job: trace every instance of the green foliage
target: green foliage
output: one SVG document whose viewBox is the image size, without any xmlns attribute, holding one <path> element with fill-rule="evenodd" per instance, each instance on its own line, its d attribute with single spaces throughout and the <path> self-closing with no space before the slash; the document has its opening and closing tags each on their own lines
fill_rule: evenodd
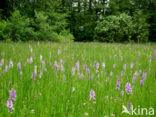
<svg viewBox="0 0 156 117">
<path fill-rule="evenodd" d="M 145 19 L 144 20 L 139 18 L 140 17 L 134 17 L 134 18 L 124 13 L 123 13 L 118 16 L 113 15 L 109 16 L 108 16 L 97 22 L 97 25 L 95 29 L 96 30 L 96 34 L 95 39 L 101 41 L 112 42 L 117 41 L 115 42 L 128 41 L 134 40 L 135 41 L 144 42 L 148 40 L 148 26 Z"/>
<path fill-rule="evenodd" d="M 71 31 L 64 30 L 60 32 L 59 36 L 59 40 L 61 40 L 61 42 L 72 42 L 74 40 L 74 36 L 69 32 Z"/>
<path fill-rule="evenodd" d="M 0 22 L 0 40 L 5 40 L 9 39 L 8 35 L 7 31 L 6 33 L 7 22 L 3 20 L 1 21 Z"/>
<path fill-rule="evenodd" d="M 7 23 L 7 25 L 6 29 L 5 29 L 8 34 L 9 38 L 13 41 L 20 41 L 18 40 L 24 41 L 31 40 L 31 38 L 33 38 L 35 34 L 35 33 L 32 27 L 30 27 L 30 21 L 31 23 L 30 19 L 24 16 L 21 16 L 20 12 L 17 10 L 15 10 L 12 14 L 12 15 L 9 19 Z"/>
</svg>

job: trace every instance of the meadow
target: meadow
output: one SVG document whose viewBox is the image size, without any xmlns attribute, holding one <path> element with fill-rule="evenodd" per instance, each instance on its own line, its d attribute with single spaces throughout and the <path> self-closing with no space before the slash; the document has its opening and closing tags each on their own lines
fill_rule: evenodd
<svg viewBox="0 0 156 117">
<path fill-rule="evenodd" d="M 132 106 L 137 108 L 135 117 L 136 116 L 150 116 L 150 108 L 156 109 L 156 44 L 118 44 L 96 43 L 52 43 L 44 42 L 40 43 L 35 42 L 29 43 L 6 43 L 0 42 L 0 117 L 126 117 L 133 116 L 126 113 L 122 113 L 123 109 L 123 104 L 130 112 Z M 138 109 L 147 108 L 147 115 L 145 110 L 142 115 L 139 115 Z"/>
</svg>

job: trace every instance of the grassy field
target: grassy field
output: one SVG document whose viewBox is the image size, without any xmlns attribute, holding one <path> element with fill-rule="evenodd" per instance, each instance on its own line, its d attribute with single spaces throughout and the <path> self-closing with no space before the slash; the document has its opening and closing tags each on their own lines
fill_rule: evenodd
<svg viewBox="0 0 156 117">
<path fill-rule="evenodd" d="M 147 108 L 147 116 L 149 116 L 151 106 L 156 112 L 156 54 L 154 57 L 154 52 L 156 49 L 156 44 L 143 44 L 139 45 L 135 44 L 134 45 L 128 44 L 116 44 L 94 43 L 17 43 L 1 43 L 0 44 L 0 117 L 10 117 L 8 116 L 17 117 L 86 117 L 84 116 L 93 117 L 123 117 L 132 116 L 125 113 L 122 114 L 123 104 L 131 113 L 132 107 L 137 108 L 136 112 L 138 117 L 139 109 L 143 108 Z M 9 90 L 16 91 L 16 95 L 9 96 L 11 91 Z M 13 103 L 13 111 L 12 106 L 7 105 L 7 100 Z M 146 111 L 144 111 L 142 116 L 146 116 Z"/>
</svg>

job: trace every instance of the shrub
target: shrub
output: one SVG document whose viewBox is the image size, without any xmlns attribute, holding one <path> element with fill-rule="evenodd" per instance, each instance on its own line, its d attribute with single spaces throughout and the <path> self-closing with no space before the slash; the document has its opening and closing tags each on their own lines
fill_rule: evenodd
<svg viewBox="0 0 156 117">
<path fill-rule="evenodd" d="M 62 42 L 73 42 L 74 38 L 74 37 L 69 31 L 64 29 L 64 30 L 61 31 L 59 35 L 59 40 Z"/>
<path fill-rule="evenodd" d="M 33 28 L 30 27 L 30 21 L 31 23 L 30 19 L 24 16 L 21 16 L 19 11 L 17 10 L 15 10 L 12 14 L 7 23 L 6 32 L 10 35 L 8 35 L 11 40 L 13 41 L 17 41 L 21 40 L 23 41 L 30 40 L 35 37 L 36 33 L 34 32 Z"/>
<path fill-rule="evenodd" d="M 118 16 L 108 16 L 97 22 L 97 25 L 95 29 L 96 33 L 95 39 L 101 41 L 112 42 L 117 41 L 115 42 L 129 41 L 133 40 L 136 41 L 143 42 L 148 40 L 148 26 L 146 22 L 146 20 L 136 20 L 140 18 L 134 17 L 132 17 L 124 13 L 123 13 Z"/>
</svg>

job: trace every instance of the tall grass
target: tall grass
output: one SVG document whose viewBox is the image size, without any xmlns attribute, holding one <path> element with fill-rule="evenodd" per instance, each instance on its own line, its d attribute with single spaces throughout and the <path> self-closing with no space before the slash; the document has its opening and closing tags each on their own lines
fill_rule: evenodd
<svg viewBox="0 0 156 117">
<path fill-rule="evenodd" d="M 156 45 L 144 44 L 140 45 L 136 44 L 133 45 L 129 44 L 116 44 L 94 43 L 60 43 L 62 44 L 54 43 L 0 43 L 0 60 L 4 59 L 4 64 L 0 66 L 0 117 L 5 117 L 9 116 L 16 117 L 86 117 L 84 116 L 93 117 L 102 117 L 107 116 L 123 117 L 130 116 L 127 114 L 122 114 L 122 105 L 132 104 L 135 107 L 144 107 L 148 108 L 152 107 L 156 110 L 156 56 L 154 56 L 154 50 L 156 50 Z M 10 114 L 6 105 L 9 96 L 9 92 L 13 87 L 16 91 L 16 100 L 13 104 L 14 111 Z M 131 83 L 132 89 L 132 94 L 126 94 L 125 87 L 127 82 Z M 80 65 L 79 71 L 75 69 L 75 75 L 72 75 L 72 67 L 74 67 L 78 60 Z M 96 95 L 96 100 L 90 100 L 90 90 L 94 90 Z M 140 85 L 140 79 L 142 78 L 143 72 L 147 72 L 147 76 L 144 80 L 144 84 Z M 10 68 L 5 71 L 6 65 L 9 66 L 9 61 L 13 60 L 13 68 Z M 22 75 L 18 72 L 17 63 L 21 62 Z M 37 76 L 33 79 L 32 74 L 34 71 L 35 64 L 37 67 Z M 121 83 L 120 90 L 116 88 L 117 79 L 119 79 Z M 133 84 L 132 80 L 135 72 L 139 73 L 138 74 Z M 33 58 L 33 63 L 27 63 L 27 59 L 31 57 Z M 88 74 L 84 68 L 84 64 L 86 64 L 90 71 Z M 57 61 L 59 68 L 54 67 L 54 61 Z M 99 69 L 95 68 L 98 62 L 100 64 Z M 40 71 L 42 71 L 42 78 L 39 77 Z M 135 67 L 130 68 L 131 63 L 133 63 Z M 104 68 L 101 63 L 106 63 Z M 62 61 L 62 70 L 61 71 L 61 59 Z M 45 61 L 45 68 L 42 62 Z M 126 69 L 124 69 L 124 64 L 126 64 Z M 42 61 L 40 59 L 40 54 L 42 57 Z M 112 65 L 115 64 L 115 69 Z M 59 50 L 61 54 L 58 54 Z M 124 60 L 121 60 L 122 56 Z M 122 96 L 122 92 L 125 91 Z M 112 76 L 110 75 L 112 71 Z M 32 47 L 32 54 L 31 50 Z"/>
</svg>

